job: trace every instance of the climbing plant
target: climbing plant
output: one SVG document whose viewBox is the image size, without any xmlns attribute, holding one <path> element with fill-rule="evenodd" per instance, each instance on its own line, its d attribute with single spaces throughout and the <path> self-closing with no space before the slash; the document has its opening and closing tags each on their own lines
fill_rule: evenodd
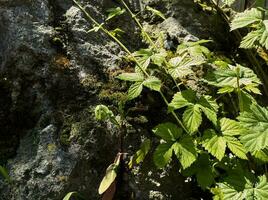
<svg viewBox="0 0 268 200">
<path fill-rule="evenodd" d="M 224 59 L 207 48 L 207 44 L 214 41 L 208 40 L 202 40 L 194 42 L 185 42 L 178 45 L 175 50 L 167 50 L 164 44 L 163 33 L 159 33 L 156 37 L 152 37 L 144 28 L 137 17 L 130 9 L 124 0 L 120 0 L 122 6 L 109 10 L 107 19 L 101 23 L 97 22 L 83 7 L 77 0 L 73 0 L 92 25 L 95 32 L 102 31 L 118 44 L 127 55 L 127 61 L 134 66 L 132 71 L 122 73 L 115 78 L 128 84 L 127 101 L 134 101 L 144 94 L 145 89 L 158 94 L 167 112 L 173 119 L 162 121 L 152 129 L 151 133 L 159 139 L 159 143 L 155 148 L 149 139 L 145 139 L 139 150 L 134 154 L 129 162 L 129 168 L 142 163 L 149 151 L 153 151 L 153 160 L 157 168 L 161 169 L 166 167 L 173 159 L 177 159 L 180 166 L 180 173 L 186 177 L 192 177 L 203 190 L 209 191 L 214 195 L 214 199 L 231 199 L 235 200 L 252 199 L 268 199 L 268 184 L 266 174 L 266 164 L 268 160 L 268 108 L 259 105 L 255 99 L 256 95 L 262 95 L 259 88 L 262 83 L 253 70 L 228 58 Z M 254 30 L 242 39 L 241 47 L 250 48 L 260 45 L 267 48 L 266 19 L 266 9 L 254 8 L 237 15 L 232 22 L 231 26 L 232 30 L 248 26 Z M 132 52 L 120 41 L 120 37 L 112 30 L 106 29 L 106 23 L 114 18 L 126 13 L 130 15 L 140 29 L 142 38 L 148 47 Z M 99 193 L 104 195 L 108 199 L 112 199 L 116 190 L 115 186 L 124 151 L 121 146 L 114 162 L 107 168 L 106 173 L 99 187 Z M 95 110 L 96 120 L 111 121 L 119 131 L 122 140 L 126 133 L 124 126 L 127 122 L 124 116 L 123 107 L 115 115 L 106 105 L 98 105 Z M 187 83 L 187 78 L 195 73 L 195 68 L 206 68 L 206 75 L 199 81 L 211 90 L 207 93 L 194 90 Z M 146 9 L 161 19 L 165 19 L 164 14 L 153 8 L 149 7 Z M 227 104 L 234 113 L 225 109 Z M 231 4 L 235 1 L 226 1 L 227 4 Z"/>
</svg>

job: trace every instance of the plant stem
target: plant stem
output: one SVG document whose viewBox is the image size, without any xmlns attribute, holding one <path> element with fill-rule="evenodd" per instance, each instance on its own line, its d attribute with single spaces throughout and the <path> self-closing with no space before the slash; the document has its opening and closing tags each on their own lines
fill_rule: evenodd
<svg viewBox="0 0 268 200">
<path fill-rule="evenodd" d="M 135 62 L 139 68 L 144 74 L 147 77 L 149 77 L 149 74 L 144 70 L 139 62 L 132 54 L 125 45 L 112 34 L 105 28 L 101 25 L 95 20 L 91 16 L 81 5 L 81 4 L 76 1 L 76 0 L 72 0 L 87 17 L 91 22 L 97 26 L 99 26 L 101 30 L 109 36 L 127 53 L 128 53 Z M 171 113 L 179 124 L 185 131 L 185 132 L 189 134 L 188 130 L 185 127 L 174 111 L 171 112 Z M 159 91 L 159 92 L 165 103 L 168 107 L 168 105 L 169 104 L 166 98 L 162 92 L 163 91 Z M 132 13 L 131 10 L 130 12 Z"/>
<path fill-rule="evenodd" d="M 123 5 L 127 10 L 131 16 L 137 24 L 141 30 L 142 33 L 147 39 L 152 46 L 156 46 L 155 45 L 151 38 L 145 30 L 144 32 L 144 29 L 140 22 L 139 21 L 136 16 L 131 10 L 125 2 L 124 0 L 121 0 L 121 2 Z"/>
<path fill-rule="evenodd" d="M 152 47 L 155 49 L 157 49 L 156 45 L 155 44 L 150 36 L 144 29 L 139 20 L 136 16 L 136 14 L 135 16 L 129 7 L 128 7 L 124 0 L 121 0 L 121 1 L 123 5 L 129 13 L 139 27 L 142 33 L 147 39 Z M 176 80 L 171 76 L 172 79 L 174 83 L 178 89 L 180 92 L 181 90 Z M 164 66 L 163 68 L 167 74 L 169 74 L 166 68 Z M 167 67 L 168 65 L 168 64 L 166 60 L 165 59 L 164 63 Z"/>
</svg>

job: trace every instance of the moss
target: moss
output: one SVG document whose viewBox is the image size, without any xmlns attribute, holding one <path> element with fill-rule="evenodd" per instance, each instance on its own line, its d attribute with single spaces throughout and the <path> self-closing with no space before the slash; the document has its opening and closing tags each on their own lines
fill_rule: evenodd
<svg viewBox="0 0 268 200">
<path fill-rule="evenodd" d="M 102 101 L 111 101 L 116 103 L 118 102 L 125 101 L 127 100 L 127 96 L 125 92 L 123 92 L 127 89 L 125 89 L 125 85 L 120 85 L 117 81 L 113 80 L 111 80 L 111 81 L 103 85 L 102 89 L 99 94 L 99 99 Z"/>
</svg>

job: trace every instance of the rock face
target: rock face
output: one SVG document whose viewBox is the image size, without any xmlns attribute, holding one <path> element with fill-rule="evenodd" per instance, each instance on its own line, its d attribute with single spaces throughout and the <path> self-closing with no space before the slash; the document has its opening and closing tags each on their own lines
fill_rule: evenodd
<svg viewBox="0 0 268 200">
<path fill-rule="evenodd" d="M 116 90 L 120 91 L 120 86 L 110 82 L 113 71 L 119 69 L 120 59 L 124 54 L 117 45 L 102 33 L 86 33 L 91 27 L 78 8 L 74 6 L 71 0 L 0 0 L 0 114 L 0 164 L 7 165 L 13 183 L 7 184 L 2 180 L 0 184 L 0 200 L 61 200 L 67 192 L 78 191 L 87 199 L 99 199 L 97 188 L 106 168 L 113 160 L 117 152 L 118 136 L 112 125 L 95 122 L 93 112 L 94 106 L 102 102 L 112 105 Z M 163 10 L 169 18 L 163 22 L 159 22 L 156 28 L 165 31 L 168 35 L 167 42 L 176 44 L 184 40 L 208 39 L 209 37 L 220 38 L 215 32 L 215 25 L 191 0 L 180 0 L 169 3 L 156 0 L 142 2 L 138 1 L 130 1 L 133 10 L 138 10 L 149 4 Z M 195 193 L 190 183 L 186 183 L 173 168 L 163 172 L 155 170 L 151 161 L 130 178 L 130 187 L 135 199 L 194 199 Z M 132 50 L 142 46 L 137 29 L 129 17 L 124 16 L 113 23 L 109 24 L 109 28 L 122 27 L 127 33 L 122 40 Z M 117 1 L 104 0 L 81 1 L 98 21 L 104 20 L 105 9 L 119 5 Z M 143 135 L 136 129 L 133 134 L 126 139 L 126 147 L 132 154 Z M 141 128 L 144 134 L 149 135 L 146 125 Z M 166 177 L 162 179 L 162 173 L 166 173 Z M 222 25 L 217 23 L 218 28 Z"/>
</svg>

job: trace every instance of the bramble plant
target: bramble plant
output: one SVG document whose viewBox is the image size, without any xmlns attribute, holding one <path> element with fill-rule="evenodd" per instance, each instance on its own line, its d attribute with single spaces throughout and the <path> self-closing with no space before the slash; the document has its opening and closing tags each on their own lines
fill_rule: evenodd
<svg viewBox="0 0 268 200">
<path fill-rule="evenodd" d="M 175 51 L 165 49 L 162 32 L 157 38 L 151 37 L 145 30 L 137 17 L 130 9 L 124 1 L 120 0 L 124 8 L 117 8 L 109 10 L 108 18 L 102 23 L 98 23 L 83 7 L 78 1 L 73 0 L 94 27 L 94 31 L 103 31 L 123 49 L 128 55 L 129 61 L 135 64 L 133 71 L 120 74 L 117 78 L 130 83 L 127 96 L 129 101 L 133 101 L 142 94 L 144 88 L 157 92 L 166 106 L 167 113 L 173 116 L 174 120 L 161 122 L 152 131 L 161 141 L 154 151 L 153 158 L 156 167 L 161 169 L 167 166 L 173 158 L 179 159 L 180 167 L 180 173 L 186 177 L 192 177 L 202 189 L 211 191 L 214 195 L 214 199 L 231 199 L 235 200 L 252 199 L 268 199 L 268 185 L 266 175 L 266 164 L 268 160 L 268 109 L 259 105 L 253 97 L 261 94 L 259 87 L 261 83 L 254 71 L 233 61 L 222 60 L 205 46 L 208 42 L 214 41 L 202 40 L 195 42 L 186 42 L 179 45 Z M 126 12 L 129 13 L 141 30 L 141 36 L 148 45 L 147 49 L 141 49 L 132 53 L 118 38 L 116 34 L 105 27 L 106 22 Z M 242 47 L 252 47 L 259 44 L 265 47 L 267 38 L 266 33 L 266 22 L 263 17 L 264 10 L 254 9 L 238 15 L 232 22 L 232 30 L 253 24 L 259 35 L 260 29 L 265 36 L 260 36 L 252 42 L 245 37 L 241 44 Z M 209 87 L 216 88 L 218 93 L 201 94 L 187 86 L 187 77 L 194 74 L 194 67 L 201 68 L 205 66 L 210 69 L 201 81 Z M 99 188 L 99 193 L 104 194 L 110 188 L 114 186 L 123 152 L 121 147 L 114 163 L 109 166 Z M 124 121 L 123 112 L 119 112 L 117 116 L 104 105 L 98 105 L 95 110 L 97 120 L 110 120 L 120 131 L 123 127 Z M 144 160 L 151 147 L 151 141 L 146 139 L 129 163 L 130 169 L 134 165 L 139 164 Z M 238 111 L 234 113 L 219 112 L 225 103 L 223 96 L 233 102 L 232 109 Z M 148 6 L 147 10 L 165 20 L 165 16 L 160 12 Z M 170 93 L 173 96 L 170 101 Z M 109 199 L 113 198 L 112 194 Z"/>
</svg>

